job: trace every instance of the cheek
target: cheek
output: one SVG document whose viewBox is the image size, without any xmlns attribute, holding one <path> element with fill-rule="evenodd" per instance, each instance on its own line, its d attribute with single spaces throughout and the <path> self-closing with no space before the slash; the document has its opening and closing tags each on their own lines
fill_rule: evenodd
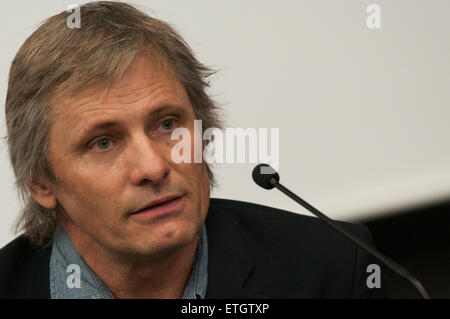
<svg viewBox="0 0 450 319">
<path fill-rule="evenodd" d="M 175 164 L 174 162 L 173 167 L 176 172 L 176 174 L 190 190 L 194 205 L 198 205 L 203 206 L 204 201 L 209 201 L 210 192 L 208 175 L 207 173 L 206 166 L 202 163 L 183 163 Z M 174 179 L 177 180 L 178 178 Z"/>
<path fill-rule="evenodd" d="M 210 186 L 209 181 L 208 172 L 206 168 L 206 165 L 203 165 L 202 173 L 201 177 L 202 181 L 203 192 L 209 199 L 210 193 Z"/>
<path fill-rule="evenodd" d="M 210 194 L 210 189 L 208 175 L 207 170 L 205 165 L 203 165 L 202 173 L 200 179 L 201 184 L 200 187 L 201 191 L 199 200 L 200 200 L 201 211 L 202 211 L 205 215 L 207 211 L 209 206 Z"/>
<path fill-rule="evenodd" d="M 119 205 L 115 202 L 121 197 L 110 188 L 115 185 L 109 178 L 105 183 L 105 179 L 92 177 L 98 175 L 90 174 L 67 175 L 64 176 L 63 181 L 61 199 L 60 203 L 65 209 L 69 215 L 75 214 L 81 217 L 84 216 L 91 216 L 94 214 L 99 217 L 111 210 L 114 205 Z"/>
</svg>

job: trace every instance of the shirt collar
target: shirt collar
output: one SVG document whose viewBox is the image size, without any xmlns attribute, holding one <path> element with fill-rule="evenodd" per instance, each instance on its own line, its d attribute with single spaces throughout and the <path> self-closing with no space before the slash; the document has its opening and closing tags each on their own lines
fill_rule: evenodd
<svg viewBox="0 0 450 319">
<path fill-rule="evenodd" d="M 52 250 L 50 260 L 50 295 L 52 299 L 113 299 L 114 297 L 110 291 L 84 261 L 75 248 L 72 242 L 64 230 L 60 222 L 58 225 L 53 236 Z M 182 299 L 190 299 L 205 298 L 206 294 L 208 273 L 207 271 L 208 257 L 208 247 L 206 229 L 204 224 L 199 235 L 199 243 L 198 243 L 189 280 L 185 288 Z"/>
</svg>

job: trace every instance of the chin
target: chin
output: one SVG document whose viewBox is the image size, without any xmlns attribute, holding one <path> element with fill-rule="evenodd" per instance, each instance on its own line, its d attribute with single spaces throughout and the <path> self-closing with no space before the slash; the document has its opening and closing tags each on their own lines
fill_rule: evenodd
<svg viewBox="0 0 450 319">
<path fill-rule="evenodd" d="M 175 251 L 190 245 L 196 240 L 199 230 L 193 229 L 184 229 L 184 231 L 176 231 L 184 228 L 180 228 L 172 231 L 169 230 L 165 232 L 158 234 L 158 238 L 156 240 L 153 235 L 149 238 L 144 238 L 134 245 L 134 249 L 136 253 L 143 255 L 155 255 L 174 252 Z"/>
</svg>

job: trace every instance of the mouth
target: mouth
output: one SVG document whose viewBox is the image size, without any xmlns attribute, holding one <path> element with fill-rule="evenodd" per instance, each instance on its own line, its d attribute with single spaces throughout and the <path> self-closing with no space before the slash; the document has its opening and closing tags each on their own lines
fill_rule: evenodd
<svg viewBox="0 0 450 319">
<path fill-rule="evenodd" d="M 183 206 L 184 200 L 184 195 L 172 195 L 174 196 L 169 196 L 153 201 L 149 204 L 148 204 L 143 208 L 135 212 L 130 213 L 129 215 L 134 218 L 145 219 L 150 219 L 165 215 L 174 214 L 181 211 Z"/>
</svg>

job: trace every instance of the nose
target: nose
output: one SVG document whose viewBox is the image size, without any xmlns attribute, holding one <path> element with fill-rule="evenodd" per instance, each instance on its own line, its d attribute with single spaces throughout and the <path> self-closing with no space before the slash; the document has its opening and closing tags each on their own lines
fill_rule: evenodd
<svg viewBox="0 0 450 319">
<path fill-rule="evenodd" d="M 153 141 L 147 136 L 144 134 L 135 138 L 129 151 L 128 158 L 130 159 L 131 173 L 131 180 L 134 185 L 143 185 L 148 183 L 157 186 L 163 183 L 170 173 L 170 167 L 164 157 L 167 151 L 169 155 L 171 150 L 166 150 L 167 146 L 163 144 Z"/>
</svg>

